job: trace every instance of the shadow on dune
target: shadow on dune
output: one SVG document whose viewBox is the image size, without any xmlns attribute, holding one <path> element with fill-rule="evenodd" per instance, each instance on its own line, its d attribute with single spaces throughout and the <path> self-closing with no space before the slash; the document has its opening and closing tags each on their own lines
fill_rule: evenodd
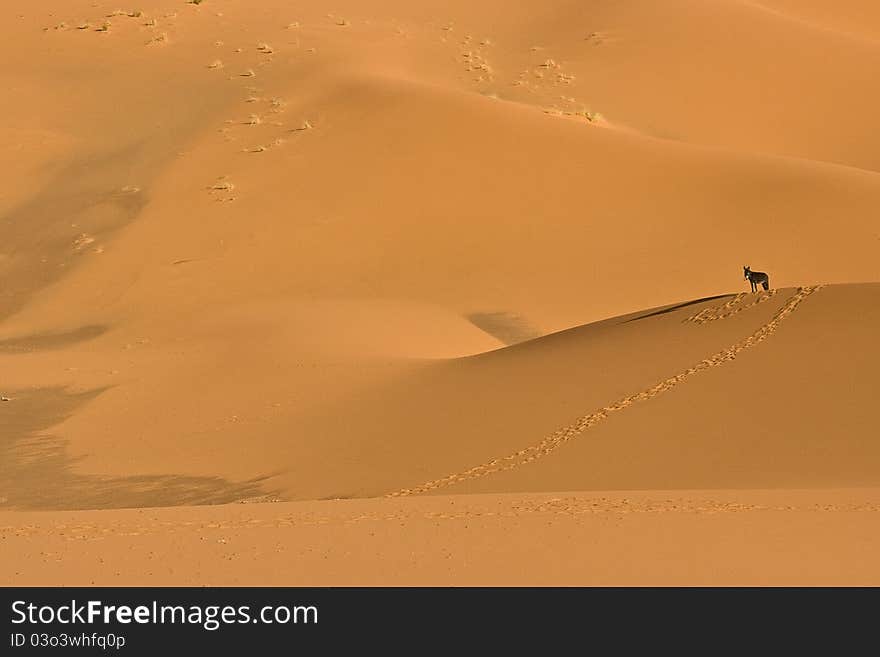
<svg viewBox="0 0 880 657">
<path fill-rule="evenodd" d="M 0 340 L 0 352 L 23 352 L 48 349 L 57 349 L 93 339 L 102 335 L 108 330 L 108 326 L 98 325 L 88 325 L 73 330 L 59 333 L 51 333 L 30 335 Z"/>
<path fill-rule="evenodd" d="M 142 144 L 133 144 L 99 156 L 93 156 L 67 164 L 41 190 L 25 203 L 0 216 L 4 229 L 4 249 L 17 255 L 0 269 L 4 283 L 0 296 L 0 318 L 10 316 L 22 308 L 33 293 L 55 282 L 75 267 L 100 239 L 110 235 L 136 218 L 149 200 L 140 188 L 129 186 L 130 163 L 142 157 Z"/>
<path fill-rule="evenodd" d="M 735 296 L 732 294 L 722 294 L 689 301 L 662 308 L 654 311 L 625 320 L 623 323 L 632 322 L 676 311 L 683 308 L 702 303 Z"/>
<path fill-rule="evenodd" d="M 61 510 L 219 504 L 269 496 L 275 494 L 262 488 L 263 478 L 242 482 L 231 482 L 219 477 L 203 477 L 176 475 L 153 475 L 118 477 L 74 473 L 75 460 L 68 455 L 65 440 L 46 431 L 71 415 L 75 410 L 102 393 L 103 389 L 80 393 L 69 393 L 60 388 L 46 388 L 32 391 L 8 392 L 12 399 L 0 405 L 0 508 L 24 510 Z"/>
<path fill-rule="evenodd" d="M 488 313 L 474 313 L 467 315 L 467 319 L 478 328 L 496 338 L 508 346 L 539 337 L 543 334 L 530 325 L 525 319 L 518 315 L 506 312 L 490 312 Z"/>
</svg>

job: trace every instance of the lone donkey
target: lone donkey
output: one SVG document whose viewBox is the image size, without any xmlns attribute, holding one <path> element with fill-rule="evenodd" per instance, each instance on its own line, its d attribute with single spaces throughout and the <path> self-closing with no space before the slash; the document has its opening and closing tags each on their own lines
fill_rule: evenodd
<svg viewBox="0 0 880 657">
<path fill-rule="evenodd" d="M 769 290 L 769 275 L 763 272 L 752 272 L 749 266 L 744 266 L 744 278 L 750 282 L 751 286 L 751 290 L 753 293 L 757 291 L 758 285 L 762 285 L 764 290 Z"/>
</svg>

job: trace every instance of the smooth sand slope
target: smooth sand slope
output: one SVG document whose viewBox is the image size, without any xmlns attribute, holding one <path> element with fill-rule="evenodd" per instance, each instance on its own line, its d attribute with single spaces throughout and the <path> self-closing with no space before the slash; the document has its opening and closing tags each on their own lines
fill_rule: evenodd
<svg viewBox="0 0 880 657">
<path fill-rule="evenodd" d="M 2 582 L 141 583 L 865 583 L 877 581 L 877 567 L 859 556 L 874 548 L 880 456 L 874 413 L 880 315 L 880 144 L 874 126 L 880 105 L 880 17 L 871 2 L 703 1 L 500 3 L 374 1 L 326 3 L 162 0 L 133 6 L 58 1 L 0 11 L 10 30 L 3 45 L 0 216 L 0 395 L 0 526 L 13 556 Z M 744 264 L 770 272 L 772 291 L 742 295 Z M 210 525 L 218 523 L 246 545 L 229 566 Z M 516 536 L 509 562 L 492 566 L 489 549 Z M 799 560 L 777 557 L 810 539 L 817 548 Z M 169 549 L 182 556 L 165 569 L 145 565 Z M 100 567 L 93 545 L 108 562 L 133 550 L 145 557 Z M 289 544 L 314 546 L 310 558 Z"/>
</svg>

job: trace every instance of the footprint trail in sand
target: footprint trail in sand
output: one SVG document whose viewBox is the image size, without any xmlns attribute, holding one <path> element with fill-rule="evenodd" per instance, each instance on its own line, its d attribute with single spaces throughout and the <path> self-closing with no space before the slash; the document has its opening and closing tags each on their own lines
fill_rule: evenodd
<svg viewBox="0 0 880 657">
<path fill-rule="evenodd" d="M 713 307 L 707 308 L 683 320 L 683 323 L 692 323 L 701 324 L 718 320 L 725 319 L 770 300 L 777 295 L 779 290 L 774 288 L 774 289 L 765 294 L 759 294 L 753 301 L 744 304 L 740 304 L 745 298 L 752 295 L 744 292 L 736 295 L 720 307 L 715 308 Z"/>
<path fill-rule="evenodd" d="M 619 400 L 594 412 L 580 417 L 570 424 L 559 429 L 536 444 L 504 457 L 494 459 L 463 471 L 410 488 L 401 489 L 387 494 L 386 498 L 414 495 L 519 467 L 543 457 L 607 418 L 613 413 L 629 407 L 638 402 L 655 397 L 673 388 L 699 372 L 722 365 L 733 360 L 742 352 L 765 340 L 775 333 L 780 324 L 808 297 L 823 287 L 823 285 L 800 287 L 796 292 L 769 321 L 747 337 L 688 368 L 660 382 L 652 387 Z M 764 295 L 751 304 L 732 310 L 745 295 L 738 295 L 718 309 L 712 319 L 722 319 L 770 298 L 775 294 L 775 289 L 772 294 Z"/>
</svg>

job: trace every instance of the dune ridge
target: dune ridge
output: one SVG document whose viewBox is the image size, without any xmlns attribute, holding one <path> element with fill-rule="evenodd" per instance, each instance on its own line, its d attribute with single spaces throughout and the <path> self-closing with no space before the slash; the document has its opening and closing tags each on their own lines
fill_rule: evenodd
<svg viewBox="0 0 880 657">
<path fill-rule="evenodd" d="M 628 396 L 589 414 L 582 416 L 534 445 L 507 456 L 484 463 L 463 472 L 458 473 L 411 488 L 389 493 L 389 497 L 406 496 L 425 492 L 463 481 L 522 466 L 548 454 L 567 442 L 576 438 L 592 426 L 608 418 L 610 414 L 624 409 L 639 401 L 650 399 L 667 391 L 705 369 L 719 366 L 736 358 L 738 354 L 765 340 L 775 333 L 780 323 L 794 311 L 802 301 L 823 287 L 819 285 L 800 288 L 769 321 L 747 337 L 731 346 L 668 378 L 648 389 Z M 714 321 L 734 313 L 725 314 L 719 313 L 743 297 L 737 295 L 734 299 L 720 307 L 713 316 Z M 773 297 L 768 294 L 759 297 L 755 304 Z"/>
</svg>

